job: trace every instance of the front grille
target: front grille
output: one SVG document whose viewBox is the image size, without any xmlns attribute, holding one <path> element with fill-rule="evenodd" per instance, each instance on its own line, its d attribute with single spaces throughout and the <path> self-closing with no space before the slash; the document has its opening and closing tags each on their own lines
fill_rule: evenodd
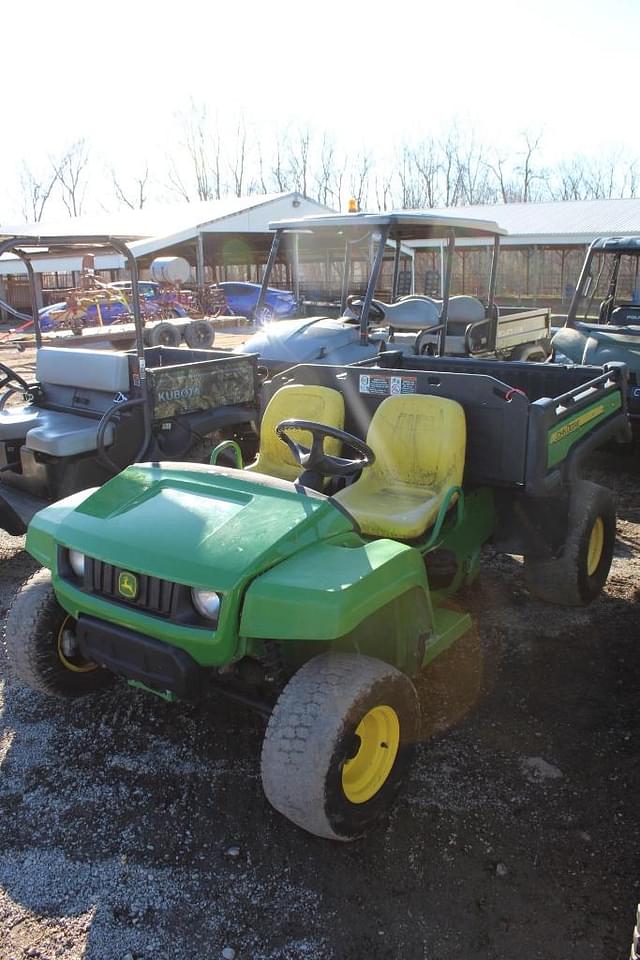
<svg viewBox="0 0 640 960">
<path fill-rule="evenodd" d="M 177 599 L 178 584 L 143 574 L 135 574 L 138 586 L 138 591 L 135 599 L 128 599 L 122 596 L 118 590 L 119 574 L 128 572 L 126 568 L 121 568 L 86 556 L 83 588 L 87 591 L 148 612 L 154 615 L 169 617 L 174 609 Z"/>
</svg>

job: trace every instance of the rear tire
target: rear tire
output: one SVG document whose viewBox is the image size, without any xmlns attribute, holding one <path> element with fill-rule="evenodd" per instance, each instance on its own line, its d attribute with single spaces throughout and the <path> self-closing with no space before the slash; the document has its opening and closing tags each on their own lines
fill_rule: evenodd
<svg viewBox="0 0 640 960">
<path fill-rule="evenodd" d="M 579 479 L 574 485 L 569 506 L 568 536 L 561 556 L 551 560 L 536 560 L 525 556 L 525 577 L 530 592 L 538 598 L 554 604 L 573 606 L 584 606 L 593 601 L 601 592 L 607 579 L 612 560 L 615 543 L 615 501 L 610 491 L 600 485 Z"/>
<path fill-rule="evenodd" d="M 149 329 L 149 342 L 151 346 L 179 347 L 181 340 L 181 332 L 176 326 L 166 321 L 163 321 Z"/>
<path fill-rule="evenodd" d="M 417 694 L 409 678 L 387 663 L 363 655 L 336 653 L 317 656 L 303 665 L 285 686 L 270 718 L 262 749 L 261 772 L 264 791 L 270 803 L 288 819 L 314 835 L 341 841 L 353 840 L 363 835 L 389 810 L 402 783 L 419 732 L 420 710 Z"/>
<path fill-rule="evenodd" d="M 211 324 L 204 320 L 197 320 L 188 324 L 184 332 L 184 340 L 191 349 L 208 349 L 213 345 L 215 337 L 215 332 Z"/>
<path fill-rule="evenodd" d="M 96 693 L 113 683 L 116 679 L 111 673 L 70 653 L 66 657 L 61 646 L 65 643 L 64 633 L 68 630 L 72 631 L 75 622 L 57 602 L 48 569 L 40 569 L 22 585 L 9 610 L 6 622 L 4 640 L 8 663 L 19 680 L 40 693 L 61 698 L 74 698 Z"/>
</svg>

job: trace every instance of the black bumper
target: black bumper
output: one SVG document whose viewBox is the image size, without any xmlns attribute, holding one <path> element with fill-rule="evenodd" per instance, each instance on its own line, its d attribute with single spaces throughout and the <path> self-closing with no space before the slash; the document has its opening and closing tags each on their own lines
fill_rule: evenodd
<svg viewBox="0 0 640 960">
<path fill-rule="evenodd" d="M 111 671 L 128 679 L 136 680 L 160 691 L 170 691 L 182 699 L 196 699 L 202 692 L 207 672 L 185 651 L 163 642 L 128 629 L 89 616 L 81 615 L 77 623 L 76 633 L 81 653 L 85 659 L 90 660 Z"/>
</svg>

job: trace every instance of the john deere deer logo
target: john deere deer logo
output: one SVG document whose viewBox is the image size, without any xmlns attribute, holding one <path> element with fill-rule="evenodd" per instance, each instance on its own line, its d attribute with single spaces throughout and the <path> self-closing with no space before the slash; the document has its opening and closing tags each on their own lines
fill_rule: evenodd
<svg viewBox="0 0 640 960">
<path fill-rule="evenodd" d="M 123 571 L 119 574 L 118 583 L 118 592 L 123 598 L 133 600 L 136 598 L 138 591 L 138 582 L 136 576 L 132 573 Z"/>
</svg>

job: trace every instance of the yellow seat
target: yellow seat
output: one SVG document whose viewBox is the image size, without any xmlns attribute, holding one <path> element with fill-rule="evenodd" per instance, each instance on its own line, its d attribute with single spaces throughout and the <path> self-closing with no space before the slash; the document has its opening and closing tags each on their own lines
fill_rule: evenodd
<svg viewBox="0 0 640 960">
<path fill-rule="evenodd" d="M 456 401 L 427 395 L 407 395 L 387 398 L 380 404 L 370 423 L 366 441 L 377 457 L 374 464 L 364 469 L 358 480 L 334 496 L 342 504 L 358 523 L 363 534 L 405 540 L 421 539 L 435 520 L 448 491 L 453 487 L 461 485 L 465 460 L 466 424 L 463 408 Z"/>
<path fill-rule="evenodd" d="M 260 446 L 256 461 L 245 469 L 294 482 L 302 472 L 287 445 L 276 436 L 275 427 L 283 420 L 294 417 L 334 427 L 342 430 L 344 426 L 344 400 L 340 392 L 330 388 L 313 385 L 306 386 L 289 384 L 279 389 L 273 396 L 265 409 L 260 428 Z M 325 439 L 325 453 L 339 457 L 341 444 L 338 440 Z M 311 436 L 308 431 L 301 430 L 290 433 L 295 440 L 307 446 L 311 446 Z"/>
</svg>

